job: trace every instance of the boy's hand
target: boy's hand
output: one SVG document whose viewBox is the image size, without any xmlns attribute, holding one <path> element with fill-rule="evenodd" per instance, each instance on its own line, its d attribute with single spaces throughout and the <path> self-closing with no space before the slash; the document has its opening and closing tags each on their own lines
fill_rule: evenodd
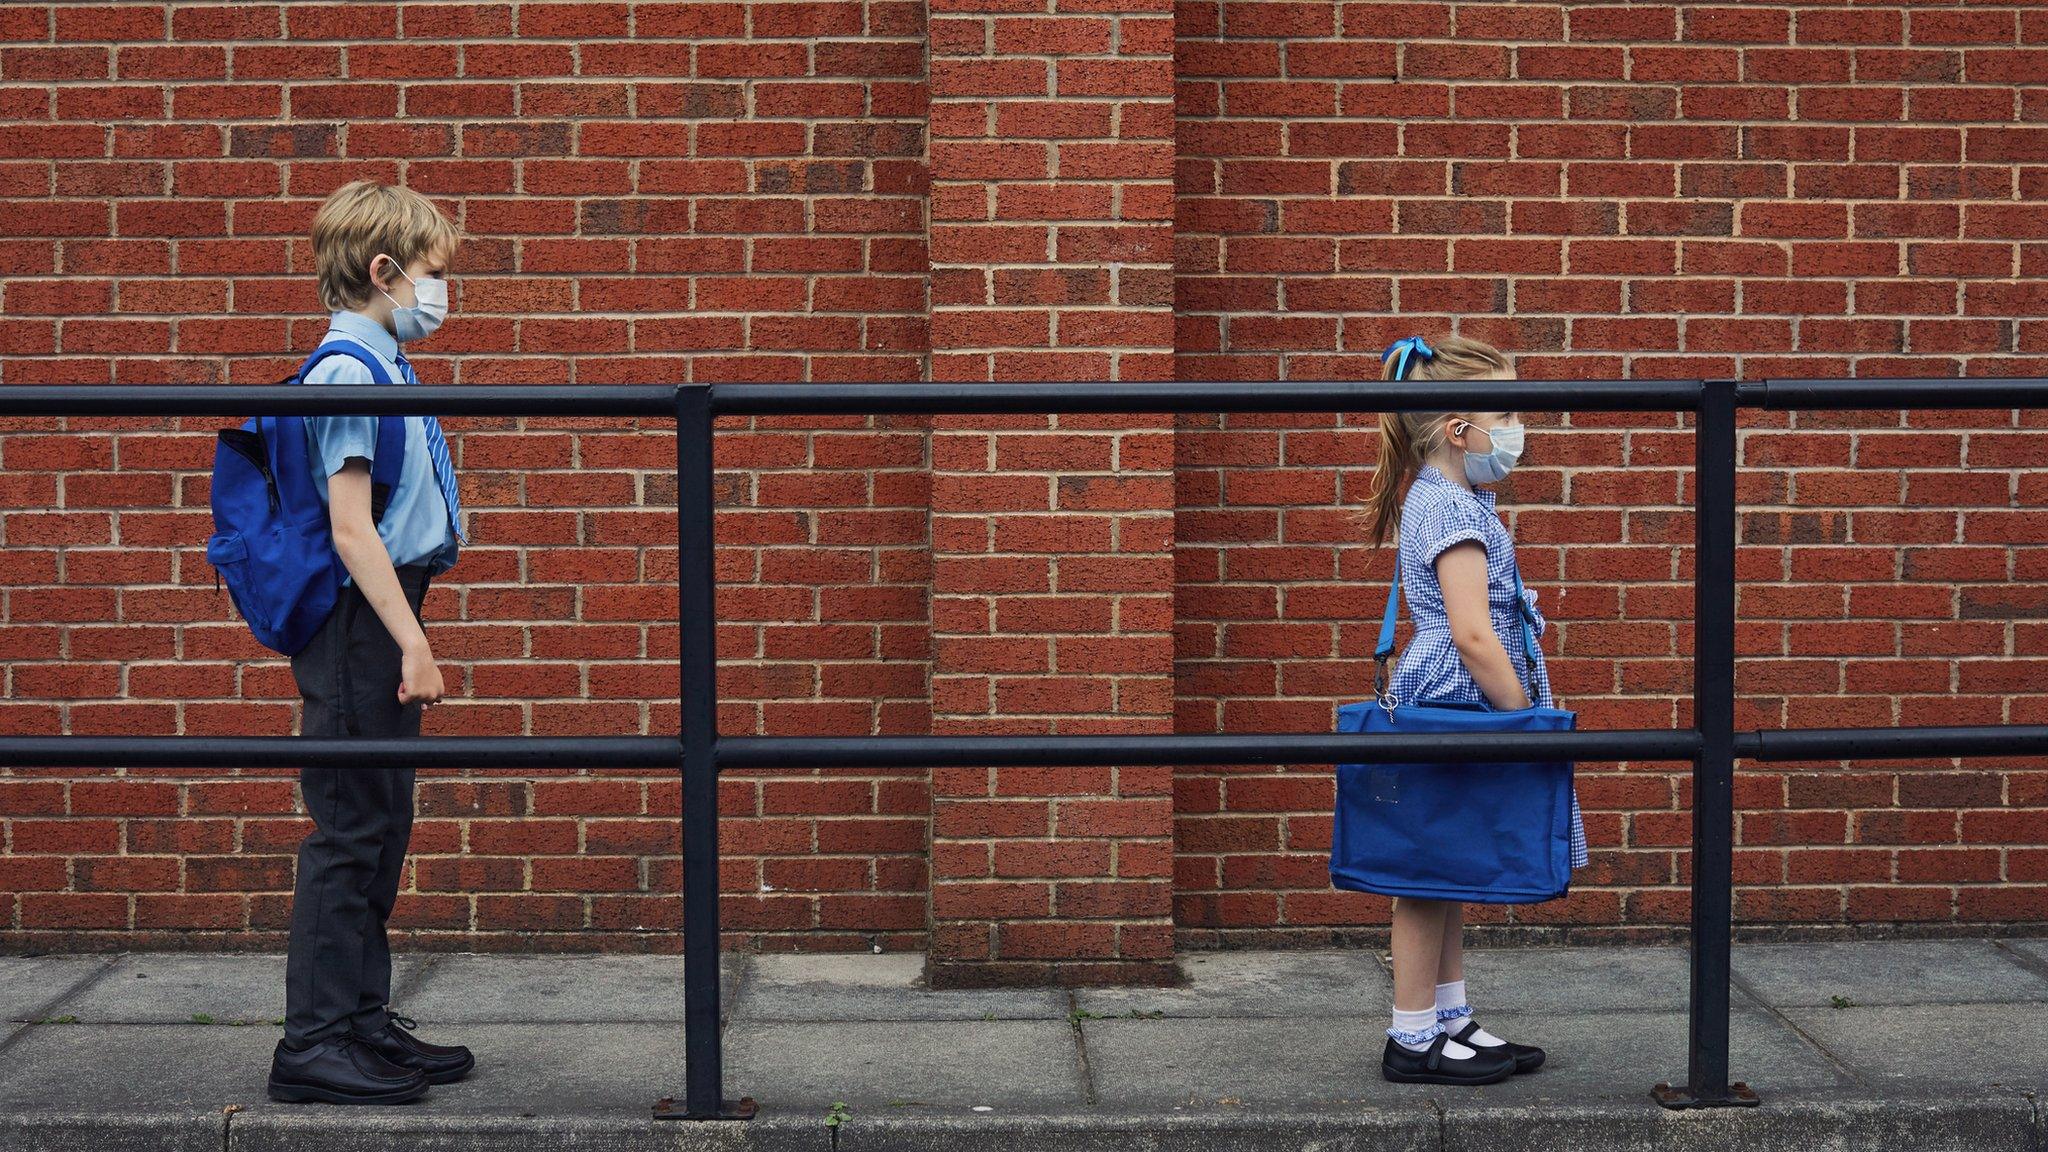
<svg viewBox="0 0 2048 1152">
<path fill-rule="evenodd" d="M 426 704 L 440 703 L 444 693 L 443 678 L 435 663 L 430 648 L 423 644 L 415 648 L 408 648 L 402 655 L 401 681 L 398 691 L 398 699 L 402 706 L 416 701 Z"/>
</svg>

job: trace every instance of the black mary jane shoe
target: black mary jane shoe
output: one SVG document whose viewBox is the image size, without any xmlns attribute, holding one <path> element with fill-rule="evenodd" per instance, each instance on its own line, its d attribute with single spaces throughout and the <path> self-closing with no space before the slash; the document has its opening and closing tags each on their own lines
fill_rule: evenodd
<svg viewBox="0 0 2048 1152">
<path fill-rule="evenodd" d="M 1382 1062 L 1382 1076 L 1391 1082 L 1471 1086 L 1493 1084 L 1506 1079 L 1516 1071 L 1513 1059 L 1505 1053 L 1484 1049 L 1475 1050 L 1475 1056 L 1463 1059 L 1448 1058 L 1442 1052 L 1452 1038 L 1446 1033 L 1439 1033 L 1426 1050 L 1419 1052 L 1408 1049 L 1389 1036 Z"/>
<path fill-rule="evenodd" d="M 429 1086 L 426 1077 L 416 1068 L 395 1064 L 352 1034 L 346 1033 L 313 1042 L 305 1048 L 295 1050 L 280 1040 L 275 1052 L 266 1090 L 270 1100 L 287 1103 L 327 1102 L 337 1104 L 385 1105 L 404 1104 L 425 1095 Z"/>
<path fill-rule="evenodd" d="M 474 1068 L 475 1059 L 467 1047 L 430 1044 L 412 1035 L 418 1024 L 412 1019 L 395 1014 L 387 1014 L 387 1020 L 383 1027 L 373 1033 L 359 1035 L 362 1041 L 392 1063 L 420 1070 L 429 1084 L 446 1084 L 461 1080 Z"/>
<path fill-rule="evenodd" d="M 1532 1072 L 1541 1067 L 1545 1060 L 1545 1052 L 1538 1047 L 1503 1041 L 1503 1046 L 1482 1047 L 1465 1038 L 1477 1029 L 1476 1021 L 1469 1020 L 1451 1039 L 1483 1053 L 1503 1051 L 1512 1056 L 1514 1063 L 1514 1074 L 1520 1074 Z"/>
</svg>

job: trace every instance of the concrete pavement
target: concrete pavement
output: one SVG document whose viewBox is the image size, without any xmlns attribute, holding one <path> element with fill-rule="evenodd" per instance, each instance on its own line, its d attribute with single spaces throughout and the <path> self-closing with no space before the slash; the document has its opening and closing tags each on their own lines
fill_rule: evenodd
<svg viewBox="0 0 2048 1152">
<path fill-rule="evenodd" d="M 1195 1149 L 1886 1148 L 2048 1151 L 2048 939 L 1737 945 L 1733 1072 L 1764 1096 L 1761 1109 L 1671 1113 L 1649 1100 L 1652 1083 L 1685 1078 L 1686 966 L 1682 948 L 1618 946 L 1476 950 L 1468 954 L 1468 983 L 1489 1029 L 1549 1049 L 1546 1069 L 1496 1086 L 1461 1091 L 1384 1083 L 1376 1072 L 1391 987 L 1383 957 L 1364 951 L 1187 954 L 1184 988 L 926 991 L 917 955 L 730 956 L 725 968 L 727 1094 L 759 1099 L 762 1115 L 750 1124 L 663 1123 L 648 1118 L 655 1098 L 682 1093 L 680 961 L 672 957 L 404 955 L 393 998 L 431 1040 L 469 1043 L 480 1059 L 474 1077 L 400 1109 L 272 1105 L 262 1084 L 283 1009 L 280 955 L 0 956 L 0 1147 L 13 1152 L 136 1149 L 618 1149 Z"/>
</svg>

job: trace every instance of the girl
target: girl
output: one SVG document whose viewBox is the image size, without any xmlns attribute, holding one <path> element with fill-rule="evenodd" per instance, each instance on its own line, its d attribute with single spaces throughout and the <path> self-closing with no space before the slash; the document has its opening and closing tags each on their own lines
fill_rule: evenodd
<svg viewBox="0 0 2048 1152">
<path fill-rule="evenodd" d="M 1548 678 L 1539 654 L 1533 670 L 1517 639 L 1514 544 L 1495 510 L 1495 494 L 1475 487 L 1505 479 L 1522 454 L 1524 432 L 1516 413 L 1385 412 L 1380 415 L 1381 454 L 1368 499 L 1373 541 L 1379 547 L 1395 529 L 1401 574 L 1414 631 L 1387 688 L 1397 700 L 1485 703 L 1500 711 L 1552 704 Z M 1467 1003 L 1462 968 L 1462 904 L 1451 901 L 1398 898 L 1392 914 L 1393 1010 L 1382 1067 L 1385 1079 L 1403 1082 L 1485 1085 L 1539 1067 L 1545 1057 L 1540 1049 L 1508 1042 L 1478 1026 Z M 1382 378 L 1389 380 L 1511 380 L 1512 368 L 1500 351 L 1478 341 L 1450 336 L 1435 344 L 1411 336 L 1388 348 Z M 1583 828 L 1575 795 L 1572 802 L 1570 864 L 1575 869 L 1587 863 Z M 1524 591 L 1532 628 L 1543 631 L 1534 591 Z M 1531 702 L 1523 683 L 1534 683 L 1539 699 Z"/>
</svg>

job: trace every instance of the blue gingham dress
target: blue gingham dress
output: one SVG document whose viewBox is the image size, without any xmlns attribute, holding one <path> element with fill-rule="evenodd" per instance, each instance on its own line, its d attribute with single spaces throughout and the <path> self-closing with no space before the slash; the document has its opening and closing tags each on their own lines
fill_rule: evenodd
<svg viewBox="0 0 2048 1152">
<path fill-rule="evenodd" d="M 1497 514 L 1495 493 L 1481 489 L 1466 490 L 1433 466 L 1423 466 L 1404 499 L 1399 530 L 1399 559 L 1403 592 L 1415 630 L 1390 676 L 1389 692 L 1401 702 L 1488 703 L 1453 643 L 1434 560 L 1451 546 L 1468 540 L 1482 544 L 1487 554 L 1488 595 L 1492 623 L 1522 684 L 1534 683 L 1536 704 L 1554 706 L 1547 670 L 1539 650 L 1533 676 L 1517 632 L 1519 625 L 1514 600 L 1516 558 L 1512 538 Z M 1587 866 L 1589 852 L 1575 788 L 1571 809 L 1570 864 L 1574 869 Z M 1536 591 L 1523 589 L 1539 637 L 1547 625 L 1536 606 Z"/>
</svg>

